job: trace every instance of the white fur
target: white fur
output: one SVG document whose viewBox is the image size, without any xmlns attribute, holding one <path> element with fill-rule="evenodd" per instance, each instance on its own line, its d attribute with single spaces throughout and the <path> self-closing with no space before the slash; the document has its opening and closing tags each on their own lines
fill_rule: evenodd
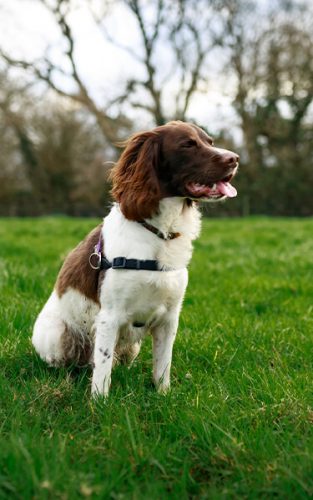
<svg viewBox="0 0 313 500">
<path fill-rule="evenodd" d="M 170 383 L 170 369 L 173 345 L 177 331 L 179 315 L 188 279 L 187 267 L 192 253 L 192 241 L 198 236 L 200 229 L 200 215 L 196 206 L 187 207 L 182 198 L 165 198 L 160 203 L 159 214 L 148 221 L 164 233 L 179 232 L 180 236 L 174 240 L 164 241 L 136 222 L 127 220 L 120 211 L 119 205 L 115 204 L 106 218 L 102 229 L 105 255 L 110 262 L 115 257 L 157 260 L 167 271 L 108 270 L 102 283 L 100 293 L 100 307 L 76 290 L 70 288 L 60 299 L 54 291 L 38 317 L 34 328 L 33 343 L 40 356 L 50 364 L 62 362 L 63 356 L 60 340 L 66 324 L 83 336 L 88 335 L 93 328 L 95 332 L 94 365 L 92 384 L 92 394 L 108 395 L 114 356 L 121 356 L 126 353 L 130 362 L 135 358 L 139 351 L 142 338 L 150 332 L 153 338 L 153 375 L 156 386 L 162 391 L 168 390 Z M 133 327 L 134 322 L 144 323 L 144 327 Z"/>
<path fill-rule="evenodd" d="M 82 343 L 84 343 L 84 337 L 88 336 L 92 330 L 96 316 L 100 309 L 96 303 L 86 297 L 76 290 L 70 288 L 60 299 L 54 289 L 47 302 L 38 316 L 34 326 L 33 333 L 32 342 L 36 350 L 42 359 L 52 366 L 57 366 L 63 363 L 64 355 L 62 348 L 61 339 L 65 329 L 65 325 L 71 325 L 71 331 L 75 332 L 77 336 L 81 337 Z"/>
</svg>

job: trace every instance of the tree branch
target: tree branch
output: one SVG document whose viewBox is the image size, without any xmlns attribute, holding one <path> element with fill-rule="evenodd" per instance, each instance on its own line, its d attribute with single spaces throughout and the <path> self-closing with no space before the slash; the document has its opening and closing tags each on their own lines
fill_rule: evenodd
<svg viewBox="0 0 313 500">
<path fill-rule="evenodd" d="M 37 79 L 44 82 L 54 91 L 59 95 L 63 97 L 68 98 L 86 107 L 96 119 L 100 129 L 105 137 L 111 142 L 115 142 L 117 138 L 116 135 L 117 124 L 129 128 L 130 124 L 124 117 L 120 116 L 113 120 L 101 109 L 97 105 L 90 95 L 78 72 L 75 59 L 75 42 L 72 30 L 66 18 L 68 14 L 70 4 L 69 0 L 56 0 L 56 4 L 52 5 L 46 0 L 40 0 L 42 4 L 50 11 L 56 21 L 67 44 L 67 47 L 64 53 L 64 57 L 69 61 L 71 69 L 71 73 L 67 74 L 59 67 L 50 61 L 46 56 L 39 60 L 31 62 L 13 58 L 3 52 L 1 53 L 4 60 L 11 66 L 17 67 L 30 72 Z M 77 88 L 77 92 L 73 92 L 67 91 L 55 83 L 53 76 L 53 72 L 58 72 L 72 79 Z"/>
</svg>

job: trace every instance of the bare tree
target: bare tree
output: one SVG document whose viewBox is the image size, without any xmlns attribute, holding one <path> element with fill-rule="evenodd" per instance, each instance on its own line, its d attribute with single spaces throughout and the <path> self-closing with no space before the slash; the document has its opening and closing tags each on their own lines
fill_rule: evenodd
<svg viewBox="0 0 313 500">
<path fill-rule="evenodd" d="M 210 52 L 215 45 L 214 16 L 216 16 L 215 1 L 199 0 L 157 0 L 149 4 L 141 0 L 120 0 L 120 2 L 133 17 L 136 23 L 142 46 L 135 48 L 121 44 L 112 34 L 105 15 L 93 12 L 96 21 L 107 41 L 127 52 L 142 69 L 143 78 L 132 75 L 125 83 L 124 91 L 111 101 L 111 105 L 122 104 L 126 101 L 129 106 L 143 110 L 148 113 L 156 125 L 161 125 L 171 118 L 185 120 L 192 97 L 206 83 L 208 68 L 205 64 Z M 164 61 L 170 63 L 170 68 L 166 75 L 162 75 L 161 68 L 163 64 L 158 58 L 158 52 L 163 50 Z M 166 95 L 167 85 L 171 80 L 175 89 L 170 97 L 171 105 Z"/>
<path fill-rule="evenodd" d="M 9 163 L 10 169 L 14 177 L 23 182 L 13 182 L 19 188 L 29 190 L 31 186 L 36 197 L 34 203 L 41 207 L 45 181 L 45 173 L 40 168 L 33 141 L 30 135 L 27 116 L 28 112 L 32 106 L 31 99 L 28 93 L 28 85 L 24 82 L 20 84 L 15 84 L 2 73 L 0 75 L 0 110 L 1 124 L 5 131 L 3 138 L 2 153 L 2 159 L 5 163 Z M 8 177 L 8 166 L 5 167 Z M 11 158 L 15 156 L 15 161 Z"/>
<path fill-rule="evenodd" d="M 16 59 L 2 50 L 0 53 L 8 65 L 23 69 L 31 73 L 34 78 L 43 82 L 60 96 L 68 98 L 86 108 L 95 118 L 105 138 L 111 142 L 115 141 L 118 135 L 118 129 L 124 127 L 129 128 L 129 122 L 124 116 L 118 116 L 113 118 L 108 115 L 105 109 L 99 107 L 95 100 L 90 94 L 88 89 L 78 71 L 75 56 L 75 39 L 68 18 L 71 8 L 71 0 L 39 0 L 50 12 L 54 18 L 59 28 L 63 41 L 64 50 L 63 54 L 66 64 L 62 65 L 58 65 L 48 57 L 49 51 L 47 46 L 46 54 L 37 60 L 33 61 L 29 61 Z M 65 89 L 60 83 L 60 75 L 65 78 L 69 79 L 73 84 L 75 90 L 71 91 Z M 70 67 L 69 72 L 65 71 L 63 67 Z"/>
<path fill-rule="evenodd" d="M 59 97 L 43 99 L 40 106 L 35 104 L 32 91 L 25 82 L 16 83 L 0 72 L 0 130 L 1 144 L 0 167 L 0 214 L 25 215 L 33 215 L 58 212 L 72 214 L 103 214 L 108 203 L 108 167 L 104 162 L 112 153 L 107 148 L 103 137 L 95 123 L 88 118 L 86 111 L 62 106 L 63 102 Z"/>
<path fill-rule="evenodd" d="M 241 120 L 244 143 L 244 150 L 248 155 L 249 168 L 245 171 L 249 187 L 247 191 L 255 206 L 255 212 L 261 209 L 281 213 L 297 213 L 308 214 L 312 212 L 312 198 L 310 185 L 313 181 L 312 166 L 313 150 L 311 137 L 312 131 L 312 121 L 313 93 L 313 39 L 311 25 L 312 13 L 312 4 L 308 2 L 290 2 L 286 0 L 280 0 L 270 5 L 258 4 L 245 0 L 239 3 L 234 0 L 227 0 L 224 5 L 225 26 L 224 41 L 229 53 L 229 74 L 236 78 L 234 98 L 234 106 Z M 262 23 L 255 22 L 262 14 Z M 299 204 L 299 192 L 303 200 Z M 295 185 L 298 189 L 289 189 Z M 264 12 L 259 12 L 262 5 Z"/>
<path fill-rule="evenodd" d="M 229 51 L 229 73 L 236 77 L 236 89 L 234 99 L 234 105 L 242 121 L 242 127 L 250 153 L 251 158 L 258 161 L 262 159 L 257 154 L 258 146 L 252 138 L 260 134 L 274 139 L 275 135 L 288 134 L 284 139 L 295 141 L 298 134 L 297 130 L 305 116 L 310 104 L 313 100 L 313 40 L 311 27 L 305 20 L 310 19 L 313 13 L 309 3 L 291 4 L 286 0 L 278 1 L 262 13 L 263 17 L 262 24 L 255 24 L 256 18 L 261 15 L 257 3 L 246 0 L 239 3 L 234 0 L 227 0 L 224 7 L 225 17 L 225 45 Z M 273 127 L 275 117 L 279 120 L 282 116 L 282 109 L 289 115 L 288 124 L 288 132 L 281 128 L 282 122 L 276 123 L 277 130 Z"/>
<path fill-rule="evenodd" d="M 69 19 L 74 0 L 39 0 L 52 15 L 59 28 L 63 41 L 63 63 L 57 65 L 51 58 L 48 50 L 37 60 L 20 60 L 7 53 L 1 52 L 3 58 L 9 66 L 17 67 L 29 72 L 37 80 L 41 81 L 62 97 L 68 98 L 86 108 L 96 119 L 103 134 L 111 143 L 131 125 L 122 112 L 125 102 L 130 108 L 144 110 L 154 123 L 160 125 L 173 118 L 186 119 L 189 106 L 193 96 L 206 83 L 208 66 L 206 64 L 207 57 L 214 44 L 214 11 L 215 0 L 158 0 L 149 3 L 144 0 L 102 0 L 100 12 L 96 9 L 93 0 L 86 3 L 90 8 L 97 24 L 106 39 L 120 49 L 128 52 L 141 66 L 142 79 L 131 73 L 126 82 L 120 82 L 123 87 L 104 107 L 100 107 L 92 96 L 78 70 L 77 61 L 76 41 Z M 139 47 L 124 46 L 112 35 L 107 23 L 107 14 L 109 9 L 114 9 L 118 4 L 122 4 L 128 15 L 135 20 L 141 43 Z M 163 64 L 158 56 L 160 50 L 170 66 L 166 75 L 161 72 Z M 60 76 L 72 82 L 73 92 L 62 85 Z M 169 86 L 175 90 L 169 93 Z M 110 113 L 114 108 L 115 114 Z"/>
</svg>

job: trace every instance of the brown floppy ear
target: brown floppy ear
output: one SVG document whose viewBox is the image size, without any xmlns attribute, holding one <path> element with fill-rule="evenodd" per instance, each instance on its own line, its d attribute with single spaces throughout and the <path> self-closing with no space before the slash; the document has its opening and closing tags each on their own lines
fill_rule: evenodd
<svg viewBox="0 0 313 500">
<path fill-rule="evenodd" d="M 133 136 L 127 141 L 126 147 L 115 167 L 113 168 L 111 176 L 113 183 L 112 194 L 115 200 L 120 203 L 121 211 L 127 219 L 138 221 L 150 217 L 157 212 L 159 203 L 161 196 L 160 187 L 157 175 L 157 168 L 159 160 L 160 142 L 159 135 L 153 131 L 140 133 Z"/>
</svg>

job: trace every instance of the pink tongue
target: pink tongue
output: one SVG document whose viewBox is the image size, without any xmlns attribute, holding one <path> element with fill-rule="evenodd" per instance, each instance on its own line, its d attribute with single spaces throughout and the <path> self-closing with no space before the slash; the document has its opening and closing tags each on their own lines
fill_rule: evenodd
<svg viewBox="0 0 313 500">
<path fill-rule="evenodd" d="M 236 188 L 232 186 L 229 182 L 225 182 L 219 181 L 221 182 L 217 182 L 216 187 L 217 190 L 222 194 L 228 197 L 232 198 L 237 196 L 237 192 Z"/>
</svg>

